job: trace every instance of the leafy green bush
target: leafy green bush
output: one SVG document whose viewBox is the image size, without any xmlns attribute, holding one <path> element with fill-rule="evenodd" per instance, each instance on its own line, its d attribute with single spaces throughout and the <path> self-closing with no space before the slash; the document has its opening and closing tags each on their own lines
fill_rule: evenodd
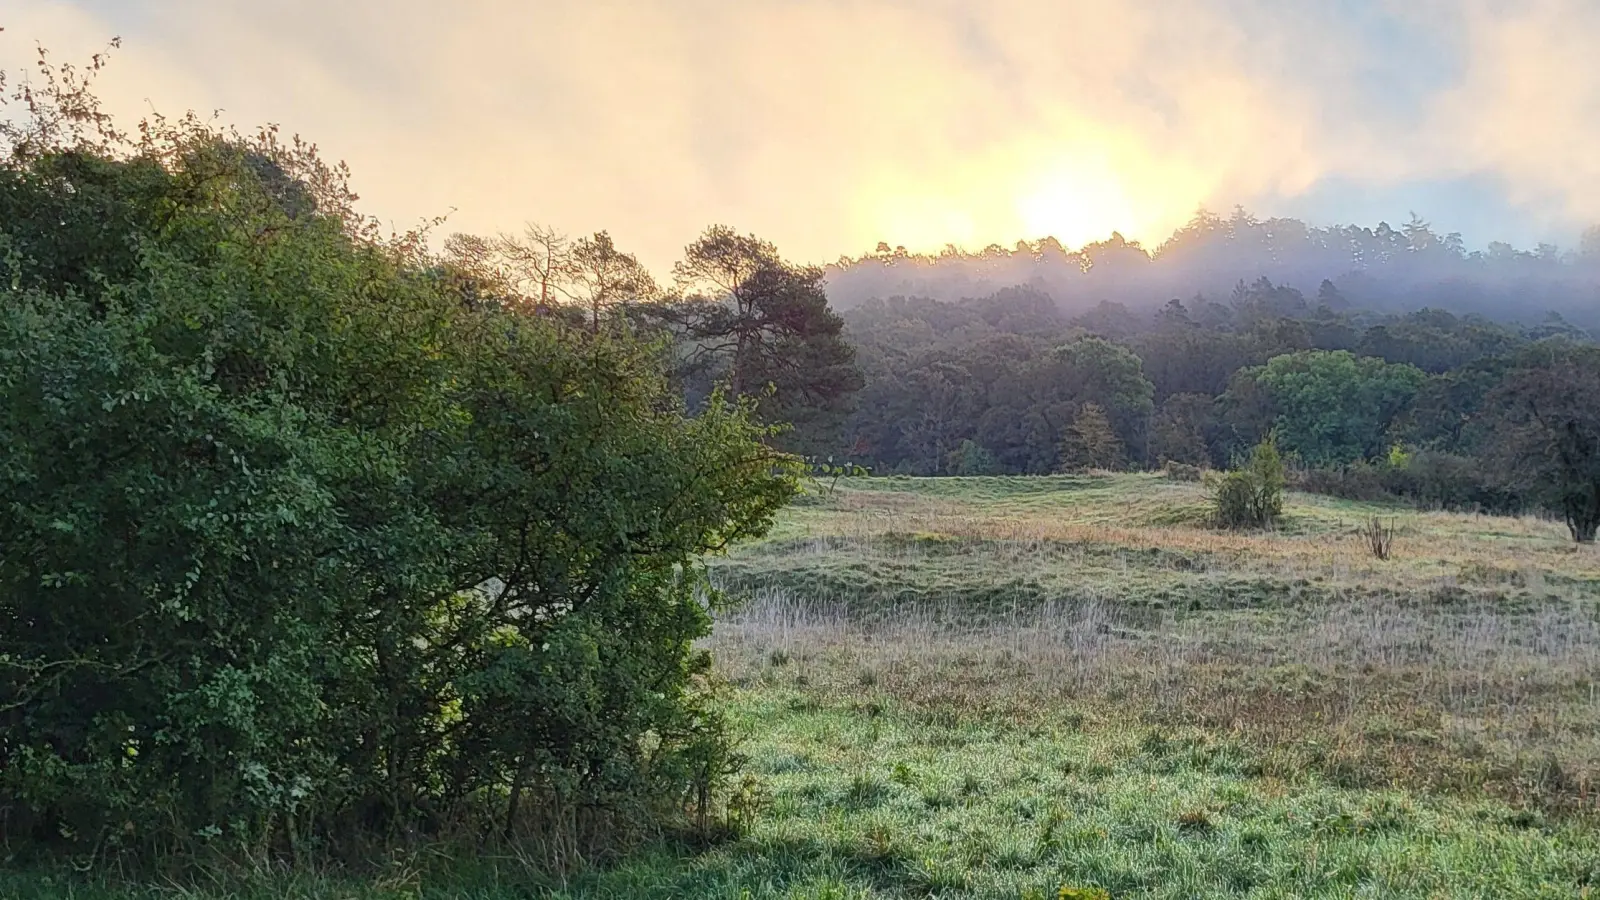
<svg viewBox="0 0 1600 900">
<path fill-rule="evenodd" d="M 354 212 L 341 175 L 303 145 L 155 121 L 133 142 L 116 135 L 75 81 L 33 85 L 34 115 L 0 124 L 0 492 L 0 821 L 13 851 L 189 853 L 207 845 L 237 856 L 297 856 L 468 823 L 506 835 L 555 830 L 563 850 L 586 856 L 686 813 L 705 822 L 718 783 L 738 762 L 702 689 L 708 661 L 690 645 L 710 627 L 701 554 L 762 531 L 797 488 L 796 461 L 770 450 L 746 410 L 715 401 L 691 419 L 668 387 L 655 348 L 484 296 L 414 237 L 382 240 Z"/>
<path fill-rule="evenodd" d="M 1271 528 L 1282 514 L 1282 494 L 1286 481 L 1285 469 L 1273 435 L 1269 435 L 1254 448 L 1245 464 L 1209 480 L 1213 498 L 1215 522 L 1221 527 L 1233 529 Z"/>
</svg>

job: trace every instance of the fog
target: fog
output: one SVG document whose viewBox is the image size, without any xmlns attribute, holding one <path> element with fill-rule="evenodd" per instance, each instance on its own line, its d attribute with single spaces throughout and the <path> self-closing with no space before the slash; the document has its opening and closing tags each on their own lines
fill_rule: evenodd
<svg viewBox="0 0 1600 900">
<path fill-rule="evenodd" d="M 920 255 L 881 246 L 878 252 L 836 264 L 829 269 L 830 297 L 845 309 L 872 298 L 915 296 L 951 301 L 988 296 L 1006 288 L 1026 286 L 1051 296 L 1067 312 L 1081 312 L 1106 301 L 1144 310 L 1172 299 L 1228 301 L 1239 288 L 1265 279 L 1301 292 L 1306 313 L 1320 306 L 1398 312 L 1433 307 L 1516 321 L 1538 320 L 1553 311 L 1589 328 L 1600 324 L 1600 230 L 1589 231 L 1574 250 L 1544 243 L 1526 251 L 1498 241 L 1481 250 L 1469 250 L 1459 233 L 1439 234 L 1428 222 L 1413 218 L 1397 225 L 1313 227 L 1295 219 L 1260 219 L 1239 208 L 1226 217 L 1202 210 L 1158 246 L 1146 248 L 1117 236 L 1073 249 L 1049 239 L 970 252 L 950 248 L 939 254 Z"/>
<path fill-rule="evenodd" d="M 37 40 L 63 60 L 84 59 L 116 34 L 126 39 L 102 85 L 109 107 L 120 116 L 214 110 L 241 128 L 274 121 L 351 163 L 366 210 L 402 227 L 448 212 L 450 229 L 485 234 L 541 220 L 578 234 L 603 229 L 662 274 L 697 232 L 714 221 L 763 235 L 796 260 L 825 262 L 887 242 L 921 253 L 1050 235 L 1074 247 L 1117 231 L 1155 249 L 1201 205 L 1320 223 L 1402 221 L 1413 208 L 1478 250 L 1499 239 L 1530 249 L 1543 240 L 1571 247 L 1584 227 L 1600 220 L 1600 73 L 1590 49 L 1600 44 L 1600 6 L 1585 0 L 1347 0 L 1335 3 L 1268 0 L 911 2 L 640 0 L 465 0 L 459 3 L 280 0 L 35 0 L 0 5 L 0 57 L 8 69 L 27 65 Z M 1306 282 L 1340 267 L 1296 262 L 1292 278 Z M 1209 283 L 1150 289 L 1158 295 L 1216 289 Z"/>
</svg>

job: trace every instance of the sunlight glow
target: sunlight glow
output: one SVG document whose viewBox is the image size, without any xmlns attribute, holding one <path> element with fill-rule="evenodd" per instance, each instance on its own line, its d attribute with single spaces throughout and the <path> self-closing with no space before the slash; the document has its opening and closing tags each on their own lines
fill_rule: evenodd
<svg viewBox="0 0 1600 900">
<path fill-rule="evenodd" d="M 1106 134 L 1098 140 L 1043 138 L 996 148 L 958 168 L 915 172 L 900 171 L 880 177 L 858 206 L 857 226 L 892 245 L 903 245 L 913 252 L 936 252 L 949 243 L 974 252 L 994 242 L 1009 249 L 1020 236 L 1034 240 L 1050 236 L 1071 248 L 1109 238 L 1113 231 L 1152 248 L 1188 219 L 1196 207 L 1207 199 L 1213 184 L 1199 172 L 1176 160 L 1153 156 L 1137 140 Z"/>
<path fill-rule="evenodd" d="M 1018 199 L 1017 208 L 1021 232 L 1033 236 L 1051 235 L 1067 246 L 1074 247 L 1105 238 L 1113 231 L 1119 231 L 1129 238 L 1139 237 L 1149 224 L 1148 219 L 1137 212 L 1120 176 L 1116 172 L 1089 168 L 1063 168 L 1041 177 L 1035 188 Z"/>
</svg>

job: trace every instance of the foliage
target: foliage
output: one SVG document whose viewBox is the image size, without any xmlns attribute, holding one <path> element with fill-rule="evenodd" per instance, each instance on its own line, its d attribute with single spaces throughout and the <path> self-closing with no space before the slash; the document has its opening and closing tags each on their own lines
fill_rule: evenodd
<svg viewBox="0 0 1600 900">
<path fill-rule="evenodd" d="M 1056 470 L 1062 440 L 1079 404 L 1092 401 L 1105 409 L 1134 467 L 1157 467 L 1166 459 L 1211 466 L 1248 452 L 1268 430 L 1290 426 L 1313 435 L 1301 463 L 1332 466 L 1380 455 L 1398 441 L 1436 452 L 1478 456 L 1484 445 L 1483 399 L 1529 348 L 1529 330 L 1429 309 L 1401 316 L 1297 305 L 1281 286 L 1255 284 L 1226 305 L 1202 297 L 1169 303 L 1152 314 L 1106 305 L 1072 318 L 1066 299 L 1029 286 L 953 303 L 914 297 L 893 297 L 861 304 L 844 314 L 866 382 L 837 445 L 880 470 L 934 475 L 948 471 L 948 457 L 968 439 L 993 454 L 999 472 L 1040 474 Z M 1369 360 L 1354 364 L 1355 381 L 1326 359 L 1307 367 L 1308 351 L 1393 353 L 1391 369 Z M 1281 397 L 1260 375 L 1269 360 L 1281 357 L 1278 369 L 1310 368 L 1316 374 Z M 1419 382 L 1411 360 L 1435 372 Z M 1340 406 L 1325 407 L 1330 382 Z M 1457 366 L 1440 372 L 1441 359 Z"/>
<path fill-rule="evenodd" d="M 1358 357 L 1347 351 L 1323 351 L 1317 350 L 1275 357 L 1253 375 L 1268 391 L 1278 412 L 1275 425 L 1286 449 L 1311 464 L 1328 465 L 1373 458 L 1386 449 L 1389 425 L 1407 408 L 1426 376 L 1412 365 L 1388 363 L 1377 357 Z"/>
<path fill-rule="evenodd" d="M 1486 469 L 1482 461 L 1454 454 L 1425 450 L 1405 453 L 1401 457 L 1375 462 L 1359 462 L 1333 467 L 1296 468 L 1290 472 L 1290 485 L 1297 490 L 1354 500 L 1402 502 L 1420 509 L 1469 511 L 1496 514 L 1519 514 L 1533 507 L 1524 492 L 1509 485 L 1502 477 Z"/>
<path fill-rule="evenodd" d="M 137 140 L 89 139 L 60 122 L 97 124 L 89 96 L 61 78 L 31 89 L 32 124 L 4 126 L 11 152 L 0 165 L 0 485 L 0 806 L 13 852 L 189 854 L 205 846 L 236 857 L 309 859 L 399 837 L 464 827 L 538 841 L 568 859 L 600 853 L 690 813 L 704 819 L 730 758 L 718 715 L 703 696 L 706 661 L 691 645 L 710 628 L 702 555 L 763 531 L 797 488 L 796 461 L 767 447 L 770 432 L 715 394 L 697 417 L 686 417 L 648 344 L 471 289 L 472 274 L 426 255 L 419 235 L 381 240 L 353 212 L 341 170 L 323 165 L 308 145 L 214 131 L 194 121 L 145 123 Z"/>
<path fill-rule="evenodd" d="M 590 332 L 598 332 L 605 324 L 619 322 L 616 310 L 659 298 L 661 288 L 634 255 L 620 251 L 606 231 L 574 241 L 548 225 L 528 224 L 521 235 L 503 234 L 490 238 L 454 233 L 445 241 L 445 255 L 454 276 L 468 287 L 471 295 L 535 308 L 546 314 L 558 313 L 566 302 L 586 312 Z"/>
<path fill-rule="evenodd" d="M 1561 512 L 1575 542 L 1592 543 L 1600 526 L 1600 413 L 1595 404 L 1600 395 L 1600 347 L 1549 345 L 1544 364 L 1512 372 L 1488 401 L 1495 414 L 1495 456 L 1508 481 L 1539 497 L 1545 506 Z"/>
<path fill-rule="evenodd" d="M 1062 445 L 1061 458 L 1062 471 L 1083 471 L 1093 469 L 1116 471 L 1125 465 L 1123 447 L 1103 409 L 1097 403 L 1084 403 L 1068 428 Z"/>
<path fill-rule="evenodd" d="M 1142 429 L 1152 410 L 1153 387 L 1144 375 L 1139 357 L 1126 348 L 1097 337 L 1085 337 L 1061 346 L 1046 356 L 1029 376 L 1037 396 L 1051 398 L 1044 407 L 1048 416 L 1065 418 L 1057 409 L 1071 410 L 1073 420 L 1089 405 L 1094 405 L 1112 428 L 1118 440 L 1126 444 L 1137 444 L 1142 437 Z"/>
<path fill-rule="evenodd" d="M 1282 493 L 1286 483 L 1285 468 L 1277 449 L 1275 435 L 1270 434 L 1254 448 L 1245 464 L 1219 476 L 1213 476 L 1210 482 L 1213 498 L 1215 521 L 1219 526 L 1232 529 L 1251 528 L 1272 528 L 1282 513 Z"/>
<path fill-rule="evenodd" d="M 1191 466 L 1207 466 L 1211 461 L 1211 442 L 1207 435 L 1215 431 L 1214 399 L 1206 394 L 1181 393 L 1171 395 L 1162 403 L 1151 428 L 1150 455 L 1152 460 L 1163 463 L 1175 462 Z"/>
<path fill-rule="evenodd" d="M 697 384 L 723 383 L 733 398 L 753 397 L 761 415 L 769 421 L 793 422 L 806 426 L 792 434 L 800 440 L 814 432 L 824 432 L 861 384 L 852 346 L 842 338 L 843 322 L 829 307 L 821 268 L 792 264 L 782 259 L 772 244 L 753 235 L 741 235 L 726 226 L 712 226 L 689 246 L 673 272 L 685 298 L 638 308 L 640 315 L 663 323 L 681 343 L 679 374 Z"/>
<path fill-rule="evenodd" d="M 958 476 L 982 476 L 996 474 L 997 466 L 993 456 L 986 448 L 967 438 L 951 455 L 949 470 L 950 474 Z"/>
</svg>

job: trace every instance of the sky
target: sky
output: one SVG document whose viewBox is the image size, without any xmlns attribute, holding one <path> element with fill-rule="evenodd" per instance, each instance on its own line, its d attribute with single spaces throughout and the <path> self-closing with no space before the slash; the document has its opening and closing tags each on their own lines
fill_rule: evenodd
<svg viewBox="0 0 1600 900">
<path fill-rule="evenodd" d="M 1259 216 L 1291 215 L 1315 224 L 1404 222 L 1412 211 L 1477 248 L 1492 240 L 1569 245 L 1600 213 L 1600 3 L 1588 0 L 696 0 L 0 0 L 0 68 L 26 67 L 40 43 L 59 61 L 80 60 L 122 37 L 98 91 L 120 117 L 218 110 L 223 121 L 247 128 L 271 121 L 351 164 L 364 210 L 401 229 L 448 212 L 445 230 L 487 234 L 544 222 L 576 235 L 602 230 L 661 272 L 704 227 L 720 222 L 774 241 L 787 257 L 817 264 L 869 251 L 881 240 L 920 251 L 1054 236 L 1072 247 L 1118 232 L 1154 247 L 1202 205 L 1225 214 L 1238 203 Z"/>
</svg>

